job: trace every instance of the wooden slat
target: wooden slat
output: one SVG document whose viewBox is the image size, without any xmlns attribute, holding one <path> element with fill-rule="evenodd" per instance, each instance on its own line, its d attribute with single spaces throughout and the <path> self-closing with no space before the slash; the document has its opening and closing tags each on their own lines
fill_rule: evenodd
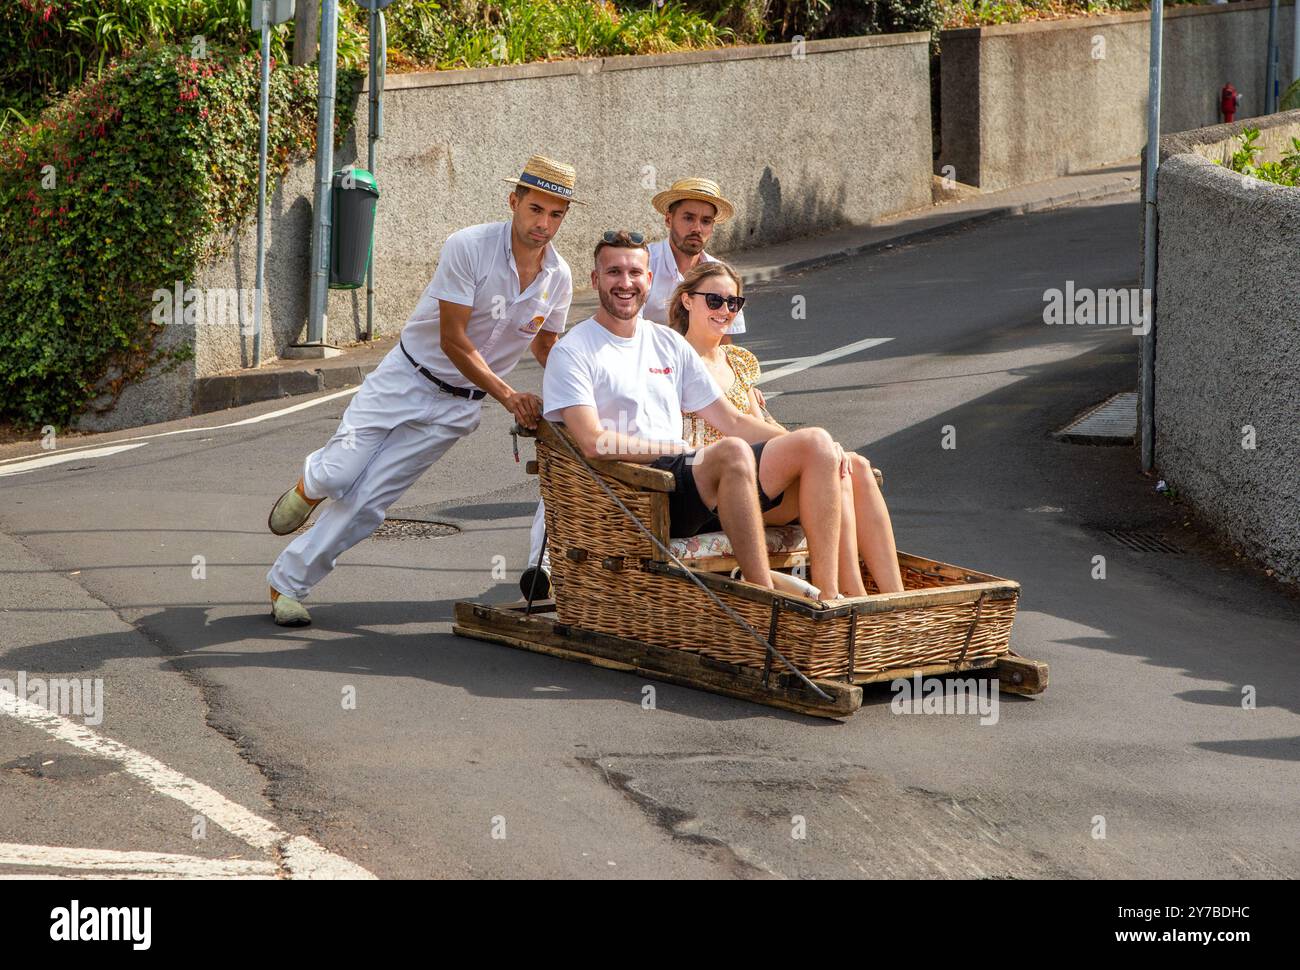
<svg viewBox="0 0 1300 970">
<path fill-rule="evenodd" d="M 647 524 L 658 540 L 666 546 L 670 544 L 670 523 L 669 500 L 667 494 L 658 493 L 651 496 L 651 521 Z M 663 553 L 656 547 L 653 554 L 657 558 L 662 557 Z"/>
<path fill-rule="evenodd" d="M 900 551 L 898 555 L 901 566 L 914 568 L 922 572 L 927 572 L 960 583 L 998 582 L 1003 583 L 1012 583 L 1013 581 L 992 575 Z"/>
<path fill-rule="evenodd" d="M 1027 659 L 1014 654 L 997 659 L 997 670 L 1000 690 L 1009 693 L 1027 695 L 1042 693 L 1048 685 L 1049 668 L 1045 662 Z"/>
<path fill-rule="evenodd" d="M 596 459 L 589 462 L 601 474 L 631 486 L 657 492 L 672 492 L 675 488 L 675 477 L 669 472 L 642 464 L 621 461 Z M 569 455 L 568 450 L 561 439 L 561 435 L 581 455 L 580 450 L 562 425 L 555 425 L 542 419 L 538 426 L 536 437 L 545 442 L 561 454 Z"/>
<path fill-rule="evenodd" d="M 826 620 L 856 612 L 863 615 L 930 606 L 973 603 L 983 594 L 986 600 L 1012 597 L 1019 591 L 1019 584 L 1004 580 L 911 590 L 885 594 L 873 594 L 836 600 L 834 606 L 822 606 L 819 602 L 806 597 L 781 594 L 748 582 L 697 569 L 691 570 L 707 586 L 717 591 L 724 591 L 742 598 L 768 605 L 774 595 L 782 595 L 789 609 L 817 620 Z M 674 566 L 650 562 L 647 567 L 654 571 L 677 575 L 681 572 Z"/>
<path fill-rule="evenodd" d="M 706 557 L 688 560 L 686 564 L 693 569 L 714 572 L 724 572 L 728 573 L 739 566 L 738 560 L 732 557 Z M 769 566 L 773 569 L 789 568 L 807 563 L 807 552 L 797 552 L 795 553 L 769 553 Z"/>
<path fill-rule="evenodd" d="M 803 714 L 833 718 L 849 717 L 861 704 L 862 688 L 841 682 L 819 680 L 813 681 L 832 698 L 828 704 L 791 677 L 774 678 L 772 684 L 764 688 L 759 671 L 729 664 L 711 663 L 701 655 L 558 625 L 548 617 L 531 616 L 470 602 L 455 603 L 454 633 L 466 637 L 504 644 L 559 658 L 578 661 L 605 668 L 635 672 L 649 678 L 729 696 Z"/>
<path fill-rule="evenodd" d="M 909 679 L 918 675 L 923 677 L 955 674 L 996 667 L 999 658 L 989 658 L 975 661 L 966 661 L 959 665 L 951 663 L 942 663 L 904 667 L 889 668 L 875 673 L 854 673 L 850 678 L 850 682 L 860 685 L 900 679 Z"/>
</svg>

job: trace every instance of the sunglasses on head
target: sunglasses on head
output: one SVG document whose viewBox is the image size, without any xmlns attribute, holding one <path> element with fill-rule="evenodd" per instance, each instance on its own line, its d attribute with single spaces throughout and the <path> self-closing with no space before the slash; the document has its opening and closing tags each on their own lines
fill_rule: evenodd
<svg viewBox="0 0 1300 970">
<path fill-rule="evenodd" d="M 644 244 L 646 236 L 639 232 L 611 229 L 605 231 L 602 236 L 604 242 L 610 244 L 617 243 L 623 238 L 630 242 L 635 246 L 640 246 Z"/>
<path fill-rule="evenodd" d="M 704 297 L 709 310 L 718 310 L 725 303 L 729 312 L 736 313 L 742 309 L 746 301 L 744 296 L 724 296 L 715 293 L 699 291 L 688 291 L 688 295 Z"/>
</svg>

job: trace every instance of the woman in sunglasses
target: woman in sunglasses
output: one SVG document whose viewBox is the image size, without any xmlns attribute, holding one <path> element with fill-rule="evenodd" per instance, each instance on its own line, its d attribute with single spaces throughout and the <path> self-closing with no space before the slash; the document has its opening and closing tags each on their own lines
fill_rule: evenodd
<svg viewBox="0 0 1300 970">
<path fill-rule="evenodd" d="M 723 338 L 745 302 L 742 282 L 733 268 L 723 261 L 703 262 L 688 270 L 668 301 L 668 324 L 686 337 L 731 403 L 739 410 L 780 426 L 766 410 L 756 388 L 761 371 L 754 354 L 735 344 L 723 344 Z M 858 563 L 864 561 L 880 592 L 903 591 L 889 511 L 867 460 L 854 453 L 850 457 L 850 475 L 843 480 L 839 589 L 845 596 L 866 595 Z M 722 433 L 693 412 L 683 414 L 683 438 L 696 449 L 723 438 Z M 798 483 L 786 490 L 781 503 L 764 514 L 764 522 L 773 526 L 791 524 L 798 515 Z"/>
</svg>

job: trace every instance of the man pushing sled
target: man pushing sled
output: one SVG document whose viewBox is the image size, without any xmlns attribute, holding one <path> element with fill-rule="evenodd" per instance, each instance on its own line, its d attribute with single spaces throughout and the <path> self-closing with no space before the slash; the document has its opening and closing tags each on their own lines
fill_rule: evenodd
<svg viewBox="0 0 1300 970">
<path fill-rule="evenodd" d="M 542 365 L 565 325 L 572 295 L 571 269 L 550 244 L 574 199 L 574 168 L 535 154 L 529 159 L 508 198 L 512 219 L 460 229 L 446 239 L 435 274 L 402 331 L 399 343 L 366 378 L 329 442 L 306 458 L 300 479 L 273 505 L 267 525 L 275 535 L 287 535 L 302 527 L 317 506 L 329 498 L 314 526 L 287 545 L 267 574 L 274 621 L 288 627 L 311 623 L 302 599 L 332 570 L 339 555 L 371 535 L 384 520 L 387 508 L 457 441 L 473 432 L 479 425 L 482 399 L 489 394 L 511 412 L 521 426 L 535 427 L 542 404 L 536 395 L 516 391 L 504 380 L 528 348 Z"/>
</svg>

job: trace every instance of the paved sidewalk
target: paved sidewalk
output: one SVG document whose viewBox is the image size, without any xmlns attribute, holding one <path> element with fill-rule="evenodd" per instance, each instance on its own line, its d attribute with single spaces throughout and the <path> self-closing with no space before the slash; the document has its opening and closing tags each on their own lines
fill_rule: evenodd
<svg viewBox="0 0 1300 970">
<path fill-rule="evenodd" d="M 1139 159 L 1131 158 L 1098 169 L 927 207 L 866 226 L 857 226 L 728 255 L 728 260 L 741 272 L 746 284 L 769 279 L 871 251 L 901 245 L 992 219 L 1038 211 L 1137 190 L 1140 180 Z M 195 415 L 268 400 L 354 386 L 379 363 L 396 342 L 396 336 L 387 336 L 368 343 L 350 345 L 341 357 L 328 360 L 281 360 L 261 367 L 197 379 L 195 393 Z M 571 321 L 583 318 L 597 307 L 595 296 L 581 287 L 574 301 Z"/>
</svg>

